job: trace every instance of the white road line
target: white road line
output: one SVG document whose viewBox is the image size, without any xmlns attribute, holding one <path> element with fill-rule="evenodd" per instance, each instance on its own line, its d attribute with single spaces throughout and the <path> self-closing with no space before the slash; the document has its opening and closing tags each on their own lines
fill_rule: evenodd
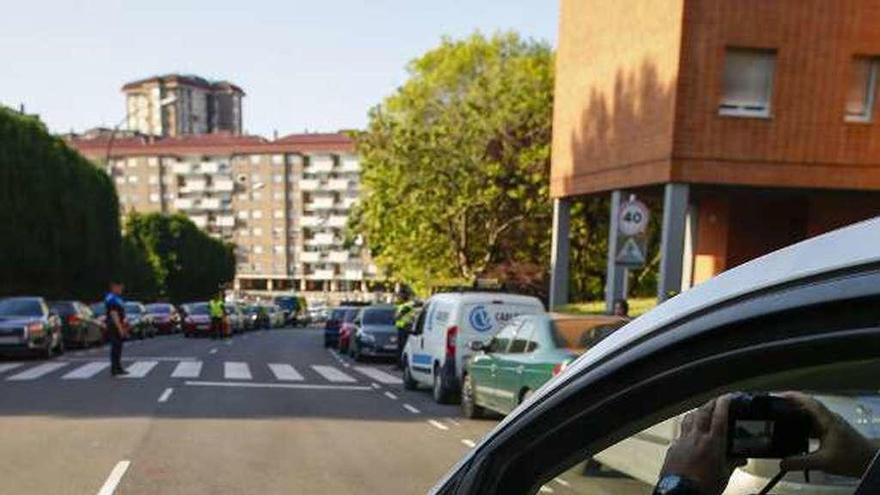
<svg viewBox="0 0 880 495">
<path fill-rule="evenodd" d="M 209 350 L 209 354 L 216 354 L 218 350 L 215 348 L 213 348 Z"/>
<path fill-rule="evenodd" d="M 130 461 L 124 460 L 117 463 L 106 480 L 104 484 L 98 492 L 97 495 L 110 495 L 114 494 L 116 488 L 130 465 Z"/>
<path fill-rule="evenodd" d="M 134 361 L 141 360 L 177 362 L 186 361 L 194 361 L 198 359 L 196 357 L 156 356 L 133 356 L 127 355 L 122 357 L 122 361 Z M 95 357 L 66 357 L 58 359 L 58 362 L 95 362 Z"/>
<path fill-rule="evenodd" d="M 232 340 L 229 340 L 225 342 L 225 345 L 230 346 L 231 346 L 233 342 Z"/>
<path fill-rule="evenodd" d="M 403 406 L 405 409 L 414 414 L 420 414 L 421 411 L 415 407 L 409 404 L 404 403 Z"/>
<path fill-rule="evenodd" d="M 238 388 L 270 388 L 293 389 L 323 390 L 368 391 L 372 390 L 368 386 L 348 385 L 333 385 L 311 384 L 297 384 L 279 383 L 275 382 L 271 383 L 249 382 L 225 382 L 197 381 L 186 381 L 185 384 L 189 386 L 208 386 Z"/>
<path fill-rule="evenodd" d="M 461 439 L 461 443 L 470 448 L 474 448 L 476 446 L 475 442 L 469 439 Z"/>
<path fill-rule="evenodd" d="M 292 366 L 288 364 L 278 363 L 269 363 L 268 366 L 277 379 L 283 381 L 303 381 L 304 379 L 302 375 Z"/>
<path fill-rule="evenodd" d="M 449 427 L 443 424 L 438 421 L 432 419 L 427 422 L 436 428 L 444 431 L 449 430 Z"/>
<path fill-rule="evenodd" d="M 131 365 L 126 369 L 128 371 L 128 375 L 123 375 L 123 377 L 128 378 L 142 378 L 146 376 L 158 363 L 158 361 L 151 360 L 149 361 L 137 361 Z"/>
<path fill-rule="evenodd" d="M 551 488 L 545 485 L 543 486 L 541 486 L 539 490 L 540 493 L 554 493 L 554 490 Z"/>
<path fill-rule="evenodd" d="M 202 366 L 202 361 L 181 361 L 175 368 L 171 375 L 172 378 L 198 378 L 201 372 Z"/>
<path fill-rule="evenodd" d="M 571 484 L 567 481 L 564 479 L 557 477 L 553 479 L 555 480 L 554 481 L 562 486 L 567 487 L 571 487 Z"/>
<path fill-rule="evenodd" d="M 343 363 L 343 366 L 346 368 L 350 368 L 351 366 L 351 365 L 347 363 Z"/>
<path fill-rule="evenodd" d="M 356 382 L 356 379 L 332 366 L 318 365 L 311 366 L 313 370 L 329 381 L 334 382 L 340 382 L 349 383 Z"/>
<path fill-rule="evenodd" d="M 12 381 L 22 381 L 35 379 L 57 370 L 69 364 L 65 362 L 51 362 L 39 365 L 8 377 L 7 380 Z"/>
<path fill-rule="evenodd" d="M 2 373 L 16 368 L 22 365 L 22 363 L 6 363 L 4 364 L 0 364 L 0 373 Z"/>
<path fill-rule="evenodd" d="M 455 420 L 450 418 L 446 418 L 446 421 L 450 423 L 455 426 L 462 426 L 460 425 L 462 424 Z"/>
<path fill-rule="evenodd" d="M 402 379 L 378 369 L 370 367 L 360 366 L 356 366 L 355 370 L 380 383 L 387 384 L 403 384 Z"/>
<path fill-rule="evenodd" d="M 163 392 L 158 399 L 158 402 L 161 403 L 167 402 L 168 398 L 169 399 L 173 392 L 173 388 L 166 388 Z"/>
<path fill-rule="evenodd" d="M 224 362 L 224 379 L 251 380 L 252 376 L 248 364 L 244 362 Z"/>
<path fill-rule="evenodd" d="M 378 390 L 382 388 L 378 383 L 372 383 L 372 386 L 373 388 Z"/>
<path fill-rule="evenodd" d="M 61 379 L 86 379 L 91 378 L 110 366 L 110 362 L 92 362 L 83 365 L 76 369 L 64 375 Z"/>
<path fill-rule="evenodd" d="M 395 400 L 397 400 L 397 396 L 394 394 L 388 391 L 387 391 L 383 394 L 390 399 Z"/>
</svg>

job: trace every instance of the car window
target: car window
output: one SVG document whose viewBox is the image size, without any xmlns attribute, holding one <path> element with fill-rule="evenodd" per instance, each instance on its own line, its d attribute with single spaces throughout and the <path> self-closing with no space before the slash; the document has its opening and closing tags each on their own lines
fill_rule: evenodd
<svg viewBox="0 0 880 495">
<path fill-rule="evenodd" d="M 370 309 L 364 310 L 362 318 L 362 324 L 369 325 L 393 325 L 395 321 L 395 312 L 394 308 L 385 308 L 381 309 Z"/>
<path fill-rule="evenodd" d="M 565 318 L 551 320 L 551 336 L 556 347 L 580 351 L 590 348 L 625 324 L 625 321 L 608 321 L 604 319 L 580 318 Z"/>
<path fill-rule="evenodd" d="M 517 331 L 522 323 L 522 319 L 517 318 L 512 320 L 504 326 L 501 329 L 492 339 L 489 345 L 488 351 L 492 353 L 506 353 L 510 344 L 514 338 Z"/>
<path fill-rule="evenodd" d="M 358 314 L 359 310 L 355 309 L 348 309 L 345 313 L 343 320 L 343 322 L 350 323 L 354 321 Z"/>
<path fill-rule="evenodd" d="M 523 318 L 522 324 L 515 335 L 508 351 L 510 353 L 525 353 L 530 339 L 534 333 L 535 323 L 533 318 Z"/>
<path fill-rule="evenodd" d="M 77 309 L 75 303 L 69 302 L 53 302 L 49 304 L 50 310 L 54 312 L 60 316 L 66 317 L 77 313 Z"/>
<path fill-rule="evenodd" d="M 28 298 L 10 298 L 0 300 L 0 315 L 5 316 L 44 316 L 44 311 L 43 306 L 38 299 Z"/>
</svg>

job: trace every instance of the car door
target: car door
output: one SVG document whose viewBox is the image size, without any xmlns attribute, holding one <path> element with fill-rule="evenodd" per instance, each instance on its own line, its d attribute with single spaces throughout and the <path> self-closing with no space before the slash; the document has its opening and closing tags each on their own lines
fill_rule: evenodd
<svg viewBox="0 0 880 495">
<path fill-rule="evenodd" d="M 425 337 L 427 317 L 435 304 L 429 302 L 417 318 L 412 332 L 408 337 L 407 347 L 409 351 L 407 358 L 411 374 L 418 381 L 424 383 L 430 383 L 432 371 L 432 356 L 425 351 Z"/>
<path fill-rule="evenodd" d="M 525 353 L 529 339 L 534 331 L 534 318 L 530 316 L 520 316 L 513 321 L 518 321 L 518 326 L 512 336 L 507 352 L 498 356 L 497 368 L 495 382 L 496 396 L 500 410 L 505 413 L 512 411 L 519 403 L 527 391 L 524 386 L 525 384 L 524 375 L 529 355 Z"/>
<path fill-rule="evenodd" d="M 508 393 L 499 387 L 501 369 L 508 353 L 510 345 L 514 338 L 522 322 L 519 318 L 512 320 L 502 327 L 498 333 L 490 340 L 484 353 L 480 357 L 473 383 L 476 402 L 498 412 L 506 412 L 506 402 L 504 395 Z"/>
</svg>

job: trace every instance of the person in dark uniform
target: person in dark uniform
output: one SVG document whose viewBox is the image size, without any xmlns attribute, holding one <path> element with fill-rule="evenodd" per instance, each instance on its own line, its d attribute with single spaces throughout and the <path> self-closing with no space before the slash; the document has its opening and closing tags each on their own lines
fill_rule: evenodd
<svg viewBox="0 0 880 495">
<path fill-rule="evenodd" d="M 129 374 L 121 365 L 121 358 L 124 340 L 127 336 L 128 332 L 125 322 L 125 315 L 124 302 L 121 296 L 124 286 L 120 281 L 115 281 L 110 283 L 110 290 L 105 297 L 104 302 L 106 310 L 106 321 L 108 337 L 110 344 L 111 375 L 115 376 Z"/>
</svg>

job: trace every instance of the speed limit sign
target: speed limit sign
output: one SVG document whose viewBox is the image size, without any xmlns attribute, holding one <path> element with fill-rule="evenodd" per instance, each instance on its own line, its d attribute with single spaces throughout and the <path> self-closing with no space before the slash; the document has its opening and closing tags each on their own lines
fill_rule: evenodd
<svg viewBox="0 0 880 495">
<path fill-rule="evenodd" d="M 644 233 L 647 229 L 650 214 L 648 209 L 644 203 L 635 199 L 631 199 L 621 204 L 618 221 L 619 229 L 620 233 L 625 236 L 636 236 Z"/>
</svg>

